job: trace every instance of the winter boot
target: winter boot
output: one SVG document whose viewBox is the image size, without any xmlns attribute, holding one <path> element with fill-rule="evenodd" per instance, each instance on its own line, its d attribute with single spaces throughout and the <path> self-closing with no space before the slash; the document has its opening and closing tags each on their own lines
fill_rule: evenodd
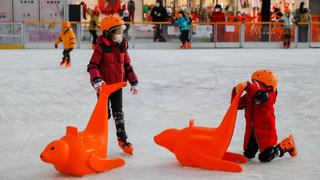
<svg viewBox="0 0 320 180">
<path fill-rule="evenodd" d="M 281 153 L 280 157 L 286 152 L 287 152 L 293 157 L 297 156 L 297 149 L 295 145 L 294 140 L 292 135 L 290 135 L 290 136 L 281 141 L 278 145 L 280 146 L 281 150 L 283 150 L 283 153 L 282 153 Z"/>
<path fill-rule="evenodd" d="M 183 43 L 180 47 L 180 49 L 186 49 L 186 43 Z"/>
<path fill-rule="evenodd" d="M 69 59 L 67 59 L 66 66 L 68 68 L 72 67 L 71 66 L 71 60 Z"/>
<path fill-rule="evenodd" d="M 66 58 L 62 59 L 62 61 L 60 62 L 60 66 L 62 66 L 66 64 L 67 62 Z"/>
<path fill-rule="evenodd" d="M 191 41 L 189 41 L 187 47 L 187 48 L 191 48 Z"/>
<path fill-rule="evenodd" d="M 133 150 L 134 150 L 132 145 L 131 143 L 127 141 L 127 136 L 125 132 L 123 131 L 121 132 L 117 132 L 118 144 L 120 148 L 121 148 L 123 152 L 128 154 L 133 155 Z"/>
<path fill-rule="evenodd" d="M 290 39 L 287 43 L 287 47 L 289 50 L 290 46 L 290 42 L 291 44 Z"/>
<path fill-rule="evenodd" d="M 287 48 L 287 43 L 285 39 L 283 46 L 283 48 Z"/>
</svg>

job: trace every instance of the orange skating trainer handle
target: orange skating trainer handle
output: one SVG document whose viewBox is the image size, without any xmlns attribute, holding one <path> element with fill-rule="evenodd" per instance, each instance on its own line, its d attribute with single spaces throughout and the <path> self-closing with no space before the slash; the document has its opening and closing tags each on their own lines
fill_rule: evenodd
<svg viewBox="0 0 320 180">
<path fill-rule="evenodd" d="M 82 176 L 88 174 L 110 170 L 124 165 L 125 163 L 123 159 L 111 159 L 107 158 L 108 117 L 107 104 L 109 96 L 115 91 L 126 85 L 125 81 L 120 83 L 110 84 L 112 85 L 103 84 L 101 93 L 99 91 L 99 97 L 90 119 L 84 131 L 80 132 L 79 133 L 77 127 L 68 126 L 65 136 L 58 140 L 53 141 L 49 144 L 47 146 L 41 154 L 40 157 L 42 161 L 53 164 L 56 169 L 61 172 L 76 176 Z"/>
</svg>

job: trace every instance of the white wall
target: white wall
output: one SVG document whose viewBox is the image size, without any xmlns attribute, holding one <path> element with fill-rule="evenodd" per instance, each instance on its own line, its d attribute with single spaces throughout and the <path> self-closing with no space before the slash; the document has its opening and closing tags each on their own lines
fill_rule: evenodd
<svg viewBox="0 0 320 180">
<path fill-rule="evenodd" d="M 143 0 L 134 0 L 135 2 L 136 9 L 135 14 L 135 21 L 141 22 L 142 20 L 143 22 Z"/>
<path fill-rule="evenodd" d="M 0 21 L 12 21 L 13 19 L 12 14 L 13 16 L 12 9 L 12 1 L 4 0 L 0 0 L 0 5 L 1 3 L 0 10 Z"/>
</svg>

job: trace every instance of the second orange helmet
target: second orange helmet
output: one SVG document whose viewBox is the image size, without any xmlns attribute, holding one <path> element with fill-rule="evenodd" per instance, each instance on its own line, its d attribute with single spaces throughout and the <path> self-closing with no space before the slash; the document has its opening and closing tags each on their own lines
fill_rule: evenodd
<svg viewBox="0 0 320 180">
<path fill-rule="evenodd" d="M 251 78 L 254 80 L 264 83 L 267 86 L 269 86 L 273 88 L 273 91 L 276 91 L 278 82 L 277 77 L 277 76 L 274 72 L 270 70 L 262 69 L 263 70 L 258 70 L 252 74 Z"/>
</svg>

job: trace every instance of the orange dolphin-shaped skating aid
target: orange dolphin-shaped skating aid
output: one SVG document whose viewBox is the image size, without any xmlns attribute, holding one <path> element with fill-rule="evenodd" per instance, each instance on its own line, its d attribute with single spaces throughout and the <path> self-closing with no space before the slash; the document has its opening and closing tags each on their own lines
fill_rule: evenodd
<svg viewBox="0 0 320 180">
<path fill-rule="evenodd" d="M 212 170 L 217 170 L 233 172 L 242 172 L 242 167 L 239 163 L 244 163 L 248 161 L 244 156 L 239 154 L 228 152 L 227 151 L 233 135 L 236 120 L 238 104 L 242 93 L 245 87 L 242 87 L 232 102 L 219 127 L 217 128 L 198 127 L 194 126 L 194 121 L 190 119 L 189 127 L 180 130 L 176 129 L 168 129 L 162 132 L 158 135 L 154 137 L 154 141 L 159 145 L 166 148 L 174 153 L 179 163 L 183 166 L 197 167 Z"/>
<path fill-rule="evenodd" d="M 67 126 L 65 136 L 48 144 L 40 156 L 42 161 L 53 164 L 56 169 L 61 172 L 76 176 L 81 176 L 89 174 L 113 169 L 124 165 L 125 161 L 122 159 L 107 159 L 108 121 L 107 103 L 110 94 L 115 91 L 126 85 L 125 81 L 114 84 L 109 85 L 103 84 L 102 87 L 102 92 L 99 93 L 99 98 L 85 130 L 79 133 L 77 127 Z"/>
</svg>

